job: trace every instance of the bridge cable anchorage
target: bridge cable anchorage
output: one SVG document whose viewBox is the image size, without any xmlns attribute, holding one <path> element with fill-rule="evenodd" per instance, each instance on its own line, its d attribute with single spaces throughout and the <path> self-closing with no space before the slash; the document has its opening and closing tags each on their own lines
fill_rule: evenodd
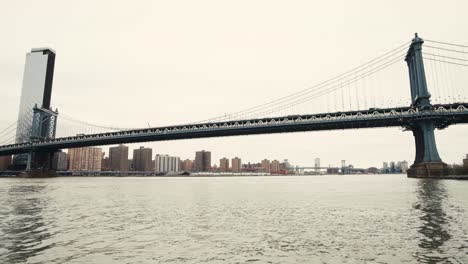
<svg viewBox="0 0 468 264">
<path fill-rule="evenodd" d="M 380 56 L 361 65 L 320 83 L 302 90 L 280 98 L 273 100 L 269 102 L 240 111 L 236 112 L 230 114 L 230 116 L 235 116 L 240 117 L 247 113 L 260 109 L 267 107 L 271 107 L 271 105 L 275 105 L 286 102 L 292 100 L 309 93 L 315 89 L 319 89 L 323 86 L 327 86 L 331 82 L 336 81 L 347 78 L 358 72 L 362 71 L 373 66 L 377 65 L 381 62 L 389 59 L 394 55 L 407 50 L 408 41 L 400 46 Z M 220 116 L 196 122 L 190 123 L 188 124 L 195 124 L 216 121 L 222 121 L 225 116 Z"/>
</svg>

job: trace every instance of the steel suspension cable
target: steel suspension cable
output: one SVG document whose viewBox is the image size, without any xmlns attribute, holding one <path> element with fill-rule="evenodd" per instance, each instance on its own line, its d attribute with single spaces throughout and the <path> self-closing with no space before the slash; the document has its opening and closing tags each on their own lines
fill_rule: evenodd
<svg viewBox="0 0 468 264">
<path fill-rule="evenodd" d="M 348 82 L 351 80 L 357 80 L 362 76 L 368 76 L 367 73 L 371 72 L 371 74 L 375 72 L 377 72 L 373 70 L 377 69 L 377 71 L 381 69 L 388 65 L 389 61 L 392 64 L 398 60 L 402 59 L 402 54 L 398 54 L 398 57 L 393 58 L 393 59 L 382 64 L 377 66 L 377 67 L 361 74 L 362 75 L 357 75 L 356 73 L 352 73 L 351 79 L 342 78 L 342 79 L 334 81 L 326 85 L 320 87 L 308 93 L 309 95 L 313 92 L 324 94 L 326 94 L 327 93 L 322 93 L 321 89 L 329 90 L 329 86 L 333 84 L 338 83 L 343 80 L 347 83 L 355 83 L 353 82 Z M 260 109 L 241 115 L 242 116 L 250 116 L 254 115 L 259 111 L 264 111 L 261 113 L 265 113 L 264 109 L 266 109 L 274 107 L 280 107 L 284 109 L 288 107 L 281 107 L 283 105 L 286 103 L 290 104 L 294 104 L 296 102 L 290 102 L 294 99 L 298 100 L 296 101 L 301 101 L 303 97 L 299 97 L 298 99 L 294 98 L 284 101 L 274 105 L 268 106 L 266 106 Z M 363 70 L 367 69 L 370 67 L 366 67 L 358 71 L 360 72 Z M 331 87 L 333 88 L 337 87 L 336 85 Z M 360 107 L 358 105 L 357 103 L 356 107 Z M 327 107 L 327 105 L 324 106 Z"/>
<path fill-rule="evenodd" d="M 456 50 L 452 49 L 444 48 L 439 47 L 430 45 L 424 45 L 424 47 L 428 47 L 434 49 L 442 50 L 447 51 L 458 53 L 464 54 L 468 54 L 468 52 L 464 51 Z"/>
<path fill-rule="evenodd" d="M 313 89 L 319 89 L 326 85 L 330 85 L 327 83 L 337 80 L 346 78 L 356 73 L 364 70 L 390 58 L 396 54 L 406 49 L 408 42 L 406 42 L 398 47 L 370 61 L 336 76 L 318 84 L 313 86 L 294 93 L 274 100 L 264 104 L 253 107 L 237 112 L 230 114 L 232 116 L 237 116 L 247 112 L 273 104 L 276 104 L 295 99 L 295 98 L 314 91 Z M 226 116 L 217 116 L 219 117 L 212 118 L 193 123 L 206 122 L 224 118 Z M 294 97 L 291 100 L 290 97 Z"/>
<path fill-rule="evenodd" d="M 403 58 L 399 57 L 386 64 L 381 66 L 382 67 L 367 72 L 359 76 L 349 80 L 342 85 L 346 85 L 351 84 L 360 80 L 364 78 L 382 70 L 396 63 Z M 338 88 L 342 86 L 338 84 L 325 90 L 317 92 L 317 93 L 304 98 L 294 103 L 299 104 L 300 104 L 311 100 L 321 96 L 330 92 L 337 89 Z M 257 116 L 270 112 L 276 112 L 284 109 L 290 106 L 288 105 L 284 105 L 273 109 L 267 110 L 269 111 L 259 112 L 261 113 L 256 112 L 252 114 L 247 116 L 248 117 Z"/>
<path fill-rule="evenodd" d="M 466 45 L 464 45 L 452 43 L 438 41 L 427 39 L 426 39 L 423 41 L 431 42 L 439 44 L 454 46 L 466 48 L 468 48 L 468 46 Z"/>
<path fill-rule="evenodd" d="M 468 64 L 465 64 L 452 62 L 441 60 L 428 58 L 426 59 L 438 62 L 445 63 L 449 64 L 462 66 L 467 67 L 468 67 Z"/>
<path fill-rule="evenodd" d="M 16 120 L 15 122 L 10 125 L 1 131 L 0 130 L 0 134 L 1 136 L 3 132 L 9 129 L 18 123 L 17 122 Z"/>
</svg>

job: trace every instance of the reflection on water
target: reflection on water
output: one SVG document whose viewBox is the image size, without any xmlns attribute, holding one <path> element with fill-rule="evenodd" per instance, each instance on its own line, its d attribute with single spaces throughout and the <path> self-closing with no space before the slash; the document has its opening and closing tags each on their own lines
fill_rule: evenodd
<svg viewBox="0 0 468 264">
<path fill-rule="evenodd" d="M 6 261 L 6 263 L 22 263 L 48 249 L 54 246 L 51 244 L 46 245 L 42 242 L 51 238 L 52 234 L 47 231 L 47 226 L 43 219 L 42 214 L 43 209 L 47 206 L 47 201 L 41 198 L 43 193 L 47 192 L 47 187 L 31 184 L 26 185 L 15 185 L 5 191 L 7 192 L 7 199 L 3 201 L 3 205 L 0 210 L 1 219 L 0 228 L 0 232 L 2 240 L 1 248 L 7 252 L 2 252 L 2 256 Z"/>
<path fill-rule="evenodd" d="M 421 251 L 416 254 L 418 261 L 422 263 L 444 263 L 448 262 L 450 258 L 445 255 L 443 246 L 451 237 L 449 231 L 450 217 L 445 213 L 443 205 L 447 198 L 448 194 L 444 185 L 444 181 L 428 179 L 424 179 L 419 181 L 417 188 L 418 203 L 413 207 L 420 211 L 421 215 L 419 218 L 421 221 L 421 225 L 418 229 L 418 232 L 423 235 L 418 244 Z"/>
<path fill-rule="evenodd" d="M 346 176 L 308 177 L 291 176 L 275 177 L 165 178 L 78 178 L 34 179 L 0 179 L 0 264 L 9 263 L 59 264 L 66 263 L 251 263 L 468 263 L 468 182 L 407 179 L 405 175 L 348 175 Z"/>
</svg>

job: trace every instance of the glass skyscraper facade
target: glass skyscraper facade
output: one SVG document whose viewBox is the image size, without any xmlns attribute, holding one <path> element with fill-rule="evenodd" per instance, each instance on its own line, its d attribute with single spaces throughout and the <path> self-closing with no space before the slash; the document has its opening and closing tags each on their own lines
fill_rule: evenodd
<svg viewBox="0 0 468 264">
<path fill-rule="evenodd" d="M 25 70 L 24 71 L 22 88 L 16 134 L 16 143 L 28 142 L 30 140 L 33 118 L 33 110 L 34 106 L 50 109 L 51 94 L 55 60 L 55 51 L 48 48 L 39 48 L 37 49 L 32 49 L 31 52 L 26 54 Z M 26 164 L 27 158 L 25 155 L 19 155 L 15 157 L 14 162 L 17 165 Z"/>
</svg>

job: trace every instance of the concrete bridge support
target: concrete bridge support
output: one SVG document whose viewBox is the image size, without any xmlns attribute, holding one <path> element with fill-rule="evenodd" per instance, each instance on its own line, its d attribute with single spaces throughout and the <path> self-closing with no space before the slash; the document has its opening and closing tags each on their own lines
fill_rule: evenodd
<svg viewBox="0 0 468 264">
<path fill-rule="evenodd" d="M 41 151 L 36 152 L 32 152 L 28 153 L 28 159 L 27 166 L 26 170 L 19 175 L 20 177 L 35 178 L 53 177 L 57 176 L 56 172 L 52 166 L 53 152 Z"/>
<path fill-rule="evenodd" d="M 435 140 L 434 131 L 434 123 L 430 120 L 419 120 L 408 125 L 413 132 L 416 148 L 416 156 L 414 164 L 407 170 L 407 177 L 416 177 L 420 178 L 431 177 L 442 177 L 448 175 L 449 172 L 447 164 L 443 163 L 438 153 Z M 428 90 L 425 73 L 422 51 L 422 46 L 424 41 L 415 34 L 405 59 L 408 65 L 412 104 L 413 107 L 423 112 L 431 109 L 432 107 L 430 100 L 431 95 Z"/>
<path fill-rule="evenodd" d="M 416 153 L 414 164 L 408 169 L 407 174 L 408 177 L 421 178 L 426 178 L 443 177 L 449 175 L 449 170 L 447 164 L 442 161 L 438 153 L 435 139 L 433 122 L 430 120 L 422 120 L 413 124 L 411 128 L 415 139 Z"/>
</svg>

